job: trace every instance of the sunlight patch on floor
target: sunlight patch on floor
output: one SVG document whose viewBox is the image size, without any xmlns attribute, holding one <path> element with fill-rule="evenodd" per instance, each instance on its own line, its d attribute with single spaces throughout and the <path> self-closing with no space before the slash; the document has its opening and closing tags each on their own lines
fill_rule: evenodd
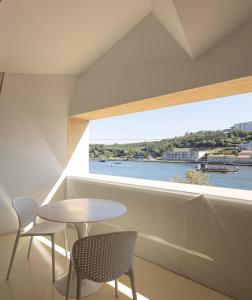
<svg viewBox="0 0 252 300">
<path fill-rule="evenodd" d="M 37 236 L 34 238 L 50 248 L 52 248 L 52 244 L 51 241 L 46 238 L 42 236 Z M 55 243 L 55 251 L 60 254 L 64 256 L 66 256 L 66 253 L 65 248 L 62 247 Z M 71 254 L 68 250 L 67 252 L 67 258 L 70 259 L 70 254 Z"/>
<path fill-rule="evenodd" d="M 118 290 L 125 295 L 131 299 L 132 299 L 132 291 L 130 287 L 129 289 L 129 287 L 125 285 L 120 282 L 118 282 Z M 147 298 L 144 296 L 138 293 L 137 294 L 137 299 L 140 300 L 149 300 L 151 299 Z M 112 287 L 114 287 L 114 281 L 110 281 L 112 282 L 107 282 L 108 285 Z"/>
</svg>

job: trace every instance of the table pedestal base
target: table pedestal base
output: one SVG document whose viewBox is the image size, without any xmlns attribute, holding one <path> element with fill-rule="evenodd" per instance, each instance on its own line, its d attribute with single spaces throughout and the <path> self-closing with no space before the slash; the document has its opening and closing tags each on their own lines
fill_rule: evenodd
<svg viewBox="0 0 252 300">
<path fill-rule="evenodd" d="M 99 283 L 88 280 L 83 280 L 81 288 L 81 297 L 88 296 L 96 292 L 102 287 L 102 283 Z M 66 296 L 67 283 L 68 277 L 68 273 L 63 275 L 55 282 L 56 289 L 61 295 Z M 79 239 L 88 236 L 89 231 L 91 226 L 90 225 L 89 227 L 87 223 L 75 223 L 74 226 L 77 232 L 78 238 Z M 73 269 L 70 285 L 69 292 L 69 297 L 72 298 L 76 298 L 77 296 L 77 279 L 75 270 Z"/>
<path fill-rule="evenodd" d="M 102 283 L 98 283 L 88 280 L 83 280 L 81 290 L 81 297 L 88 296 L 96 292 L 102 287 Z M 66 296 L 66 290 L 67 284 L 68 274 L 64 274 L 55 283 L 56 289 L 61 295 Z M 70 298 L 76 298 L 77 296 L 77 288 L 76 275 L 74 270 L 73 272 L 70 284 L 69 295 Z"/>
</svg>

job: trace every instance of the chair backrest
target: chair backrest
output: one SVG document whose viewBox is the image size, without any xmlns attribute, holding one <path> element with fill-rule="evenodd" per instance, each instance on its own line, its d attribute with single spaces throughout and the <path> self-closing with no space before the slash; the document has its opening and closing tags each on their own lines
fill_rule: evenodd
<svg viewBox="0 0 252 300">
<path fill-rule="evenodd" d="M 38 210 L 38 206 L 36 202 L 33 199 L 24 197 L 18 197 L 20 198 L 15 198 L 12 203 L 15 210 L 18 216 L 19 222 L 19 230 L 24 230 L 25 228 L 26 227 L 32 223 L 35 223 L 36 221 Z"/>
<path fill-rule="evenodd" d="M 131 269 L 137 235 L 137 231 L 124 231 L 120 232 L 114 232 L 105 234 L 90 236 L 77 240 L 74 245 L 72 254 L 77 274 L 80 278 L 87 279 L 98 282 L 107 282 L 117 278 Z"/>
</svg>

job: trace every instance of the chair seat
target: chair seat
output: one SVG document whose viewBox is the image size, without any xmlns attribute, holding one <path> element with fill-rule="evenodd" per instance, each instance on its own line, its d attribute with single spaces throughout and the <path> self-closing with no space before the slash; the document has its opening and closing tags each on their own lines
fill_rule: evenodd
<svg viewBox="0 0 252 300">
<path fill-rule="evenodd" d="M 60 233 L 66 228 L 66 224 L 64 223 L 60 223 L 54 222 L 47 221 L 35 224 L 34 225 L 31 229 L 30 229 L 21 235 L 40 235 L 53 234 Z"/>
</svg>

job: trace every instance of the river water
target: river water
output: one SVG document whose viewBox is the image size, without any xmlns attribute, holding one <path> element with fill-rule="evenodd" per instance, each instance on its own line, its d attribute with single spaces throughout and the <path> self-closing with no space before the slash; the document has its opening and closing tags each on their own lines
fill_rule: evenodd
<svg viewBox="0 0 252 300">
<path fill-rule="evenodd" d="M 118 176 L 165 181 L 171 181 L 175 177 L 185 177 L 185 174 L 188 169 L 195 169 L 196 164 L 190 163 L 164 163 L 158 162 L 124 161 L 117 165 L 115 161 L 98 162 L 100 161 L 90 160 L 90 173 L 94 173 L 106 175 Z M 209 184 L 212 186 L 234 188 L 241 189 L 252 190 L 252 166 L 239 166 L 239 171 L 236 173 L 229 173 L 225 174 L 221 173 L 207 173 L 209 177 Z M 234 166 L 230 166 L 231 168 Z"/>
</svg>

